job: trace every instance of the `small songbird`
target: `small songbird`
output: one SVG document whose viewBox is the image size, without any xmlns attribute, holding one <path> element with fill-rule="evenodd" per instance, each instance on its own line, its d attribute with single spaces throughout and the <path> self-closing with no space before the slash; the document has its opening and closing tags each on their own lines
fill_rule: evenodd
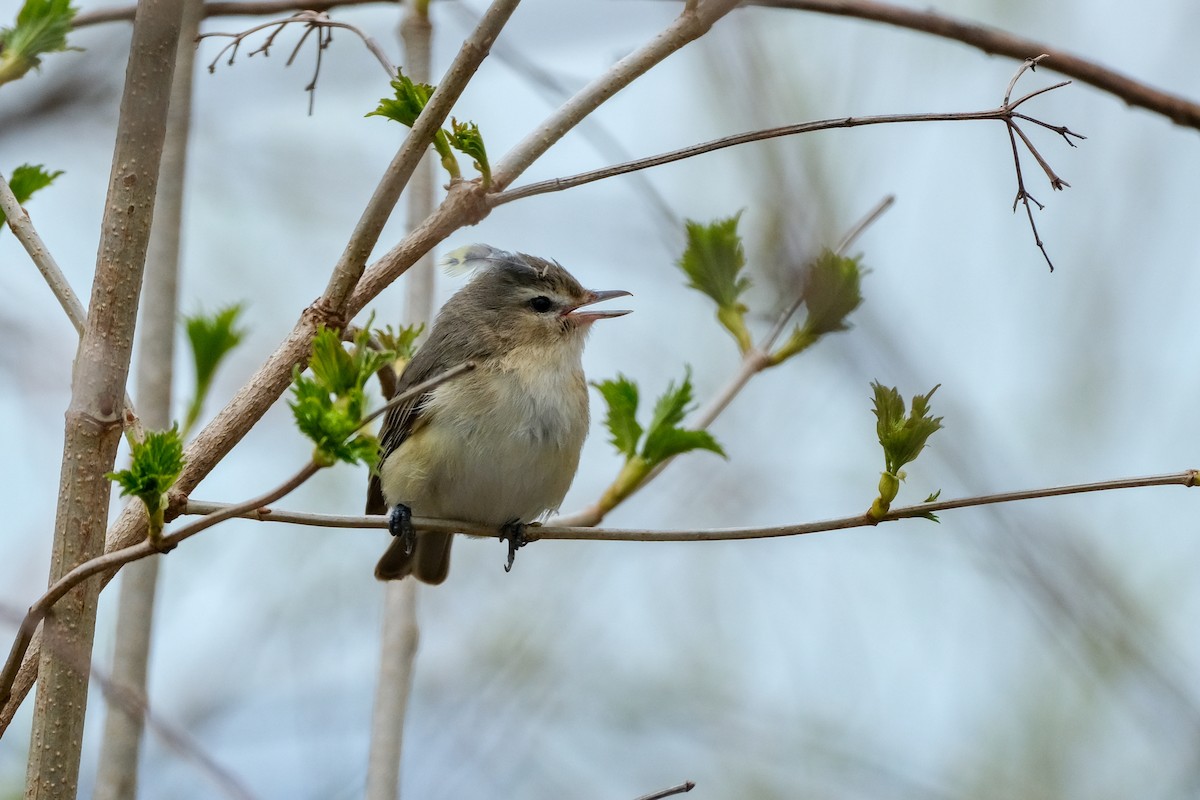
<svg viewBox="0 0 1200 800">
<path fill-rule="evenodd" d="M 394 538 L 374 571 L 380 581 L 412 576 L 428 584 L 444 582 L 449 566 L 451 533 L 413 532 L 411 516 L 456 519 L 497 527 L 509 540 L 509 566 L 525 525 L 558 508 L 574 477 L 589 423 L 588 392 L 580 358 L 592 322 L 630 313 L 624 310 L 587 310 L 594 303 L 631 293 L 622 290 L 588 291 L 557 262 L 477 244 L 454 251 L 441 261 L 452 272 L 475 271 L 474 277 L 444 304 L 427 339 L 398 378 L 397 394 L 466 361 L 475 362 L 475 369 L 389 410 L 382 425 L 379 469 L 369 482 L 367 513 L 382 514 L 390 507 L 389 528 Z"/>
</svg>

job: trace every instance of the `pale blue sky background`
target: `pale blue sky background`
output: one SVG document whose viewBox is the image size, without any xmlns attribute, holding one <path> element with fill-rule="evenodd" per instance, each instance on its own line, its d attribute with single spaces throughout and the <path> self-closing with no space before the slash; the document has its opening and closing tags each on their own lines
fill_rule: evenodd
<svg viewBox="0 0 1200 800">
<path fill-rule="evenodd" d="M 408 797 L 629 797 L 692 778 L 696 797 L 1181 797 L 1196 789 L 1200 723 L 1196 495 L 1168 487 L 946 513 L 938 527 L 924 521 L 772 542 L 693 544 L 542 543 L 523 551 L 509 576 L 496 542 L 459 542 L 449 584 L 421 594 L 422 639 L 402 783 Z M 731 457 L 687 457 L 608 519 L 613 526 L 684 528 L 800 522 L 860 512 L 870 501 L 881 466 L 867 386 L 874 378 L 912 394 L 942 383 L 933 405 L 947 426 L 910 472 L 900 502 L 1148 474 L 1198 467 L 1194 312 L 1200 299 L 1200 151 L 1195 133 L 1078 84 L 1035 101 L 1029 112 L 1089 136 L 1073 151 L 1049 134 L 1034 139 L 1072 189 L 1054 194 L 1028 159 L 1029 190 L 1048 206 L 1036 219 L 1058 270 L 1049 274 L 1022 215 L 1009 212 L 1015 187 L 1008 141 L 1000 124 L 928 124 L 830 132 L 721 152 L 646 173 L 678 217 L 707 220 L 743 211 L 758 330 L 778 303 L 779 243 L 764 236 L 775 220 L 804 253 L 830 242 L 888 192 L 899 202 L 859 243 L 871 272 L 853 330 L 753 382 L 713 429 Z M 387 534 L 230 523 L 189 542 L 164 562 L 151 685 L 151 705 L 265 798 L 349 798 L 361 796 L 383 591 L 370 574 Z M 305 116 L 311 51 L 286 71 L 287 35 L 276 54 L 197 75 L 183 278 L 184 311 L 247 301 L 252 334 L 219 376 L 213 402 L 228 399 L 317 295 L 401 134 L 397 125 L 364 116 L 388 90 L 385 74 L 351 36 L 338 34 L 326 56 L 314 116 Z M 635 157 L 761 126 L 852 115 L 995 107 L 1016 65 L 957 44 L 878 25 L 777 10 L 743 9 L 600 109 L 594 118 Z M 652 398 L 689 363 L 704 399 L 736 370 L 735 348 L 673 266 L 682 242 L 628 177 L 507 205 L 445 247 L 480 241 L 557 258 L 589 286 L 632 290 L 634 315 L 597 327 L 584 362 L 593 379 L 628 373 Z M 0 233 L 0 328 L 4 333 L 1 445 L 10 456 L 0 543 L 0 609 L 23 609 L 45 583 L 74 334 L 10 233 Z M 23 118 L 36 95 L 74 73 L 119 82 L 127 29 L 114 24 L 77 33 L 83 52 L 48 58 L 41 74 L 0 90 L 0 168 L 38 162 L 67 173 L 29 205 L 36 225 L 82 295 L 93 267 L 116 114 L 116 94 L 30 121 Z M 939 9 L 1063 47 L 1168 90 L 1196 96 L 1200 10 L 1192 3 L 1070 3 L 939 2 Z M 499 40 L 576 88 L 653 35 L 679 10 L 676 3 L 527 0 Z M 308 454 L 281 402 L 195 493 L 201 499 L 238 500 L 287 476 Z M 490 58 L 455 110 L 480 124 L 494 162 L 553 108 L 512 67 Z M 205 778 L 151 735 L 143 764 L 146 797 L 213 797 Z M 341 467 L 316 478 L 285 506 L 346 514 L 360 510 L 366 475 Z M 592 501 L 620 467 L 602 432 L 596 397 L 593 430 L 565 511 Z M 577 132 L 557 144 L 520 183 L 610 164 Z M 21 785 L 29 712 L 0 743 L 0 787 Z M 334 14 L 371 31 L 398 62 L 394 8 L 370 7 Z M 433 3 L 438 71 L 467 30 L 461 10 Z M 90 795 L 104 703 L 93 696 L 82 780 Z M 103 595 L 96 662 L 108 663 L 115 591 Z M 395 319 L 403 304 L 400 284 L 371 304 L 379 320 Z M 215 19 L 205 31 L 246 28 L 245 19 Z M 1024 80 L 1027 89 L 1060 79 L 1049 69 Z M 207 41 L 196 60 L 206 66 L 219 46 Z M 0 19 L 12 19 L 16 1 L 0 0 Z M 398 214 L 381 246 L 402 236 Z"/>
</svg>

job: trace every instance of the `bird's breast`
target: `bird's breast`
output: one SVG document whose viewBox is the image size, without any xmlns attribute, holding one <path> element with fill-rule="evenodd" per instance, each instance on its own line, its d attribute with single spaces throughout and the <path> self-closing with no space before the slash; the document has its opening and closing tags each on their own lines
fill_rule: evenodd
<svg viewBox="0 0 1200 800">
<path fill-rule="evenodd" d="M 588 426 L 588 396 L 580 363 L 533 359 L 518 352 L 437 388 L 421 410 L 425 422 L 388 458 L 381 471 L 384 494 L 389 504 L 404 502 L 419 516 L 458 518 L 496 526 L 515 519 L 529 522 L 559 507 L 573 479 Z"/>
</svg>

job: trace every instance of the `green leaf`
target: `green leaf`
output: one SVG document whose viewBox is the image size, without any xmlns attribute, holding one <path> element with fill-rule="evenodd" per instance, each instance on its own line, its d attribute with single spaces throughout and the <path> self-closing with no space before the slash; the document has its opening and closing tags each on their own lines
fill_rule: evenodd
<svg viewBox="0 0 1200 800">
<path fill-rule="evenodd" d="M 49 186 L 58 177 L 63 174 L 63 171 L 46 172 L 43 165 L 34 165 L 24 164 L 14 169 L 8 183 L 19 204 L 24 205 L 38 191 Z M 6 215 L 0 210 L 0 226 L 6 221 Z"/>
<path fill-rule="evenodd" d="M 750 286 L 749 279 L 739 274 L 745 265 L 745 254 L 737 228 L 741 213 L 732 217 L 707 224 L 686 220 L 687 247 L 677 263 L 689 278 L 689 286 L 703 292 L 716 302 L 718 321 L 734 336 L 743 354 L 751 349 L 752 341 L 744 320 L 746 308 L 738 299 Z"/>
<path fill-rule="evenodd" d="M 927 503 L 932 503 L 937 501 L 941 494 L 941 490 L 938 490 L 927 496 L 927 498 L 922 502 Z"/>
<path fill-rule="evenodd" d="M 491 173 L 485 146 L 478 127 L 474 122 L 461 123 L 452 117 L 451 124 L 451 131 L 448 137 L 449 144 L 456 149 L 473 159 L 473 165 L 481 176 L 483 189 L 489 187 L 491 182 Z"/>
<path fill-rule="evenodd" d="M 165 431 L 149 431 L 142 442 L 135 442 L 131 448 L 131 463 L 129 468 L 118 472 L 108 473 L 106 477 L 118 483 L 122 488 L 121 496 L 135 496 L 142 500 L 153 517 L 165 507 L 165 495 L 178 478 L 184 467 L 183 442 L 177 426 Z"/>
<path fill-rule="evenodd" d="M 708 431 L 677 428 L 660 429 L 652 441 L 648 438 L 642 456 L 648 461 L 655 464 L 680 454 L 699 449 L 708 450 L 726 458 L 724 450 Z"/>
<path fill-rule="evenodd" d="M 196 378 L 195 390 L 185 418 L 184 431 L 190 431 L 198 420 L 211 387 L 217 369 L 228 354 L 242 342 L 248 331 L 237 324 L 244 307 L 240 304 L 233 304 L 210 314 L 198 313 L 184 318 L 185 331 L 191 348 Z"/>
<path fill-rule="evenodd" d="M 928 394 L 913 396 L 910 414 L 905 415 L 903 399 L 896 388 L 887 388 L 877 382 L 873 382 L 874 400 L 874 412 L 877 418 L 877 432 L 879 441 L 884 451 L 887 472 L 897 476 L 904 465 L 916 459 L 933 433 L 942 428 L 942 417 L 935 418 L 930 415 L 929 400 L 939 387 L 935 386 Z"/>
<path fill-rule="evenodd" d="M 724 452 L 708 432 L 687 430 L 679 427 L 687 413 L 691 408 L 693 389 L 690 378 L 690 368 L 687 368 L 682 382 L 677 387 L 672 381 L 657 402 L 652 420 L 648 428 L 640 456 L 652 466 L 672 456 L 695 449 L 707 449 L 724 456 Z"/>
<path fill-rule="evenodd" d="M 737 227 L 740 217 L 740 212 L 732 217 L 707 224 L 686 220 L 687 246 L 678 263 L 689 279 L 689 286 L 706 294 L 722 308 L 736 308 L 739 304 L 739 297 L 750 285 L 749 279 L 738 275 L 745 265 L 745 255 L 741 239 L 737 232 Z"/>
<path fill-rule="evenodd" d="M 606 402 L 608 408 L 605 423 L 611 434 L 610 440 L 614 447 L 628 459 L 636 456 L 638 443 L 641 438 L 643 431 L 636 418 L 639 401 L 637 384 L 619 373 L 616 379 L 592 383 L 598 389 Z"/>
<path fill-rule="evenodd" d="M 71 22 L 77 10 L 70 5 L 70 0 L 26 0 L 17 17 L 15 26 L 0 28 L 0 84 L 20 78 L 30 70 L 40 66 L 42 54 L 72 50 L 67 44 L 66 38 L 71 29 Z"/>
</svg>

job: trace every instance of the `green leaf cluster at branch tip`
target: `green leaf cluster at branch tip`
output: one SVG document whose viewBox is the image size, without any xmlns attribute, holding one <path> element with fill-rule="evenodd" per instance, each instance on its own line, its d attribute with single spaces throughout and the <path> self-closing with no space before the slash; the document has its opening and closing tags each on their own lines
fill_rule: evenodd
<svg viewBox="0 0 1200 800">
<path fill-rule="evenodd" d="M 18 79 L 31 70 L 39 67 L 43 54 L 76 49 L 68 46 L 66 38 L 77 10 L 70 5 L 70 0 L 26 0 L 17 17 L 15 26 L 0 28 L 0 84 Z"/>
<path fill-rule="evenodd" d="M 149 515 L 149 536 L 153 542 L 161 538 L 168 491 L 178 478 L 184 467 L 183 439 L 177 427 L 173 427 L 169 430 L 147 432 L 143 441 L 133 443 L 131 447 L 131 463 L 129 468 L 118 472 L 108 473 L 106 477 L 122 486 L 121 496 L 135 496 L 143 502 Z"/>
<path fill-rule="evenodd" d="M 185 434 L 192 430 L 202 411 L 218 367 L 227 355 L 243 341 L 247 331 L 237 325 L 243 309 L 242 304 L 233 304 L 210 314 L 199 313 L 184 318 L 185 331 L 192 351 L 196 380 L 194 393 L 186 414 L 183 430 Z"/>
<path fill-rule="evenodd" d="M 689 278 L 689 286 L 703 292 L 716 303 L 718 320 L 735 338 L 743 354 L 753 346 L 744 318 L 747 307 L 738 299 L 750 287 L 750 280 L 740 274 L 746 263 L 745 253 L 737 228 L 741 212 L 732 217 L 707 224 L 686 220 L 687 245 L 677 264 Z"/>
<path fill-rule="evenodd" d="M 461 170 L 451 149 L 456 149 L 471 158 L 474 166 L 481 176 L 481 182 L 484 188 L 490 187 L 491 171 L 483 140 L 477 125 L 472 122 L 461 123 L 452 118 L 450 130 L 438 129 L 434 136 L 433 145 L 452 181 L 461 179 Z M 436 88 L 429 84 L 415 82 L 398 69 L 396 78 L 390 82 L 396 96 L 389 98 L 382 98 L 376 110 L 369 113 L 365 116 L 382 116 L 412 128 Z"/>
<path fill-rule="evenodd" d="M 906 414 L 904 400 L 896 388 L 889 388 L 873 381 L 874 401 L 874 413 L 877 418 L 877 435 L 885 456 L 885 468 L 879 483 L 879 494 L 867 514 L 874 519 L 883 518 L 898 493 L 899 485 L 905 478 L 903 467 L 916 459 L 925 447 L 930 436 L 942 427 L 942 417 L 931 417 L 929 401 L 940 385 L 936 386 L 925 395 L 917 395 L 912 398 L 910 412 Z M 925 502 L 930 502 L 938 496 L 936 492 Z"/>
<path fill-rule="evenodd" d="M 849 330 L 851 326 L 846 319 L 862 302 L 861 279 L 864 272 L 858 259 L 839 255 L 826 249 L 808 267 L 805 274 L 801 298 L 806 310 L 806 317 L 803 323 L 796 326 L 792 334 L 779 349 L 770 355 L 771 362 L 776 365 L 801 352 L 826 334 Z"/>
<path fill-rule="evenodd" d="M 695 450 L 706 450 L 725 456 L 723 449 L 709 432 L 681 427 L 681 423 L 692 407 L 693 393 L 689 368 L 680 384 L 671 383 L 657 402 L 649 426 L 644 431 L 637 419 L 639 395 L 637 384 L 624 376 L 592 384 L 599 390 L 607 405 L 606 425 L 611 435 L 611 443 L 627 459 L 619 475 L 600 500 L 601 508 L 610 509 L 634 491 L 655 467 L 672 457 Z"/>
<path fill-rule="evenodd" d="M 298 366 L 294 368 L 291 406 L 298 427 L 315 445 L 313 461 L 320 466 L 330 466 L 339 461 L 355 464 L 362 463 L 375 470 L 379 444 L 375 436 L 358 432 L 366 414 L 366 383 L 378 369 L 390 363 L 396 355 L 392 352 L 372 349 L 369 345 L 371 334 L 368 326 L 358 333 L 350 351 L 344 347 L 337 332 L 322 326 L 314 339 L 310 368 L 311 376 L 301 372 Z"/>
<path fill-rule="evenodd" d="M 32 198 L 36 192 L 51 185 L 56 178 L 64 173 L 60 170 L 48 173 L 42 165 L 23 164 L 14 169 L 8 182 L 11 190 L 16 198 L 18 203 L 22 205 Z M 6 215 L 0 210 L 0 226 L 6 221 Z"/>
</svg>

